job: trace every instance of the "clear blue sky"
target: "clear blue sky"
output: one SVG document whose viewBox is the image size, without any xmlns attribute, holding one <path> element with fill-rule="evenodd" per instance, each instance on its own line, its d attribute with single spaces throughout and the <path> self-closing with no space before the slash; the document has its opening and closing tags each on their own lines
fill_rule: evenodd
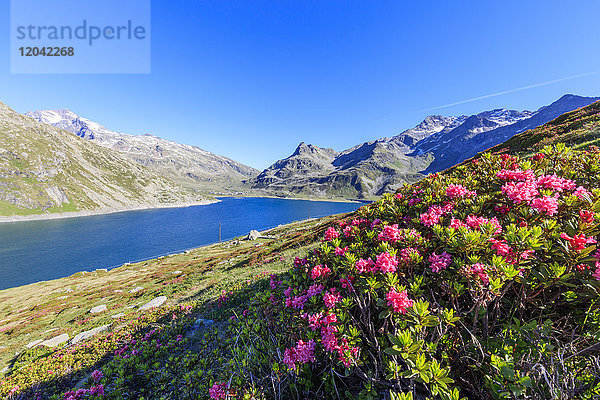
<svg viewBox="0 0 600 400">
<path fill-rule="evenodd" d="M 493 108 L 537 109 L 566 93 L 600 96 L 600 74 L 592 74 L 447 107 L 433 108 L 474 98 L 582 74 L 600 72 L 599 1 L 445 1 L 238 0 L 152 1 L 152 58 L 150 75 L 11 75 L 9 61 L 9 1 L 1 0 L 0 37 L 0 100 L 20 112 L 41 109 L 68 108 L 111 129 L 127 133 L 150 133 L 183 143 L 192 144 L 261 169 L 291 153 L 300 141 L 340 150 L 368 140 L 396 134 L 419 123 L 427 114 L 461 115 Z"/>
</svg>

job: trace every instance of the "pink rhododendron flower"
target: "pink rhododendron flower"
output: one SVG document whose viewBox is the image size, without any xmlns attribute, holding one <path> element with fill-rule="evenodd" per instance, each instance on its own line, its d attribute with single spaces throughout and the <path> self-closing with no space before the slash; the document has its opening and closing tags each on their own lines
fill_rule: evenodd
<svg viewBox="0 0 600 400">
<path fill-rule="evenodd" d="M 446 196 L 450 197 L 451 198 L 466 197 L 470 197 L 476 194 L 475 193 L 474 191 L 470 191 L 463 186 L 459 184 L 450 184 L 446 190 L 445 192 Z"/>
<path fill-rule="evenodd" d="M 321 342 L 326 350 L 330 352 L 336 352 L 339 348 L 337 337 L 334 335 L 338 331 L 336 327 L 331 325 L 326 325 L 321 328 Z"/>
<path fill-rule="evenodd" d="M 395 272 L 398 262 L 395 256 L 391 256 L 388 252 L 384 252 L 377 256 L 375 264 L 376 269 L 382 272 L 386 273 L 390 273 Z"/>
<path fill-rule="evenodd" d="M 329 267 L 326 266 L 328 265 L 321 265 L 319 264 L 314 267 L 311 271 L 311 278 L 314 280 L 320 277 L 324 277 L 328 275 L 331 271 Z"/>
<path fill-rule="evenodd" d="M 345 254 L 348 249 L 347 245 L 346 247 L 342 248 L 338 247 L 335 248 L 334 253 L 335 255 L 342 256 Z"/>
<path fill-rule="evenodd" d="M 492 247 L 491 245 L 492 250 L 495 250 L 497 255 L 505 256 L 509 255 L 511 251 L 511 247 L 509 246 L 505 240 L 497 240 L 493 238 L 489 239 L 489 240 L 491 244 L 492 242 Z"/>
<path fill-rule="evenodd" d="M 536 198 L 531 202 L 531 206 L 540 213 L 544 213 L 550 216 L 555 215 L 558 211 L 558 200 L 556 197 L 548 196 L 544 196 L 540 198 Z"/>
<path fill-rule="evenodd" d="M 581 210 L 579 212 L 580 217 L 582 222 L 586 224 L 590 224 L 594 222 L 595 213 L 593 211 Z"/>
<path fill-rule="evenodd" d="M 354 227 L 350 225 L 348 225 L 343 229 L 343 233 L 345 238 L 350 239 L 354 237 Z"/>
<path fill-rule="evenodd" d="M 381 224 L 381 220 L 378 218 L 374 219 L 370 225 L 371 228 L 373 228 Z"/>
<path fill-rule="evenodd" d="M 556 191 L 561 192 L 564 190 L 571 190 L 575 189 L 576 185 L 574 181 L 552 174 L 553 175 L 544 175 L 537 178 L 537 186 L 539 187 L 556 190 Z"/>
<path fill-rule="evenodd" d="M 569 243 L 569 247 L 573 250 L 577 252 L 584 250 L 587 244 L 592 244 L 596 243 L 596 239 L 592 236 L 587 238 L 583 233 L 576 235 L 572 237 L 565 233 L 561 233 L 560 237 L 568 241 Z"/>
<path fill-rule="evenodd" d="M 371 258 L 367 258 L 369 259 L 359 259 L 356 263 L 355 265 L 358 272 L 361 273 L 373 272 L 376 270 L 375 265 Z"/>
<path fill-rule="evenodd" d="M 482 283 L 485 285 L 489 284 L 489 277 L 486 271 L 485 266 L 485 265 L 480 263 L 476 263 L 476 264 L 471 265 L 471 270 L 474 275 L 481 279 Z"/>
<path fill-rule="evenodd" d="M 600 262 L 597 261 L 595 265 L 595 271 L 592 275 L 596 280 L 600 281 Z"/>
<path fill-rule="evenodd" d="M 329 227 L 326 231 L 324 238 L 324 240 L 329 241 L 333 239 L 338 238 L 340 235 L 338 231 L 334 228 L 333 227 Z"/>
<path fill-rule="evenodd" d="M 349 289 L 350 291 L 354 291 L 353 286 L 353 282 L 355 278 L 353 276 L 349 276 L 346 278 L 341 278 L 340 281 L 341 284 L 343 289 Z"/>
<path fill-rule="evenodd" d="M 445 214 L 443 209 L 439 205 L 434 205 L 429 207 L 427 213 L 424 213 L 419 216 L 420 221 L 424 226 L 430 227 L 434 225 L 439 223 L 441 217 Z"/>
<path fill-rule="evenodd" d="M 399 292 L 396 291 L 394 287 L 386 294 L 387 304 L 392 307 L 393 311 L 403 314 L 406 313 L 407 309 L 413 305 L 413 300 L 409 299 L 406 290 Z"/>
<path fill-rule="evenodd" d="M 509 170 L 503 169 L 496 174 L 497 177 L 503 180 L 512 181 L 512 180 L 521 181 L 529 181 L 535 179 L 535 174 L 533 170 L 529 169 L 523 171 L 519 169 L 513 170 Z"/>
<path fill-rule="evenodd" d="M 341 294 L 334 292 L 337 290 L 333 287 L 330 292 L 325 294 L 323 298 L 326 307 L 328 308 L 332 308 L 340 301 L 342 297 Z"/>
<path fill-rule="evenodd" d="M 410 198 L 408 202 L 408 206 L 412 206 L 421 202 L 422 202 L 422 199 L 420 198 Z"/>
<path fill-rule="evenodd" d="M 591 197 L 591 192 L 588 191 L 588 190 L 581 186 L 580 186 L 576 188 L 573 194 L 579 198 L 580 200 L 584 200 L 586 196 L 587 197 Z"/>
<path fill-rule="evenodd" d="M 463 222 L 458 219 L 454 218 L 452 218 L 450 223 L 449 226 L 449 227 L 457 229 L 461 227 L 467 227 L 467 225 Z"/>
<path fill-rule="evenodd" d="M 216 382 L 209 390 L 209 394 L 211 398 L 217 400 L 226 398 L 228 393 L 227 389 L 227 384 L 226 382 L 220 383 Z"/>
<path fill-rule="evenodd" d="M 94 370 L 91 375 L 92 379 L 96 382 L 100 381 L 103 377 L 104 376 L 102 372 L 99 370 Z"/>
<path fill-rule="evenodd" d="M 481 225 L 490 224 L 495 228 L 494 234 L 500 234 L 502 231 L 502 227 L 496 217 L 490 219 L 483 217 L 479 216 L 469 215 L 466 220 L 466 225 L 473 229 L 481 230 Z"/>
<path fill-rule="evenodd" d="M 525 201 L 529 201 L 539 194 L 535 181 L 527 181 L 523 182 L 509 182 L 502 186 L 501 190 L 502 194 L 506 195 L 510 200 L 517 204 Z"/>
<path fill-rule="evenodd" d="M 396 199 L 401 200 L 404 196 L 400 193 L 396 193 L 394 196 Z"/>
<path fill-rule="evenodd" d="M 400 238 L 401 236 L 400 231 L 398 228 L 398 224 L 394 224 L 392 225 L 388 225 L 384 226 L 383 230 L 380 232 L 378 236 L 379 240 L 384 241 L 388 241 L 392 243 L 396 243 Z"/>
<path fill-rule="evenodd" d="M 312 339 L 307 342 L 300 340 L 298 341 L 296 346 L 292 348 L 284 350 L 284 357 L 283 362 L 287 365 L 289 369 L 295 369 L 297 363 L 306 363 L 315 361 L 314 353 L 315 343 Z"/>
<path fill-rule="evenodd" d="M 429 256 L 428 260 L 431 264 L 430 265 L 431 270 L 436 273 L 440 272 L 441 270 L 445 269 L 451 264 L 452 258 L 449 254 L 444 251 L 439 256 L 434 252 Z"/>
<path fill-rule="evenodd" d="M 539 161 L 538 162 L 544 159 L 545 157 L 546 156 L 542 153 L 538 153 L 536 154 L 531 158 L 535 161 Z"/>
<path fill-rule="evenodd" d="M 322 313 L 317 313 L 313 314 L 307 315 L 309 326 L 313 332 L 314 331 L 320 327 L 321 322 L 321 318 L 323 317 Z"/>
<path fill-rule="evenodd" d="M 306 295 L 308 299 L 309 298 L 310 298 L 321 293 L 324 288 L 325 287 L 321 284 L 314 284 L 309 287 L 309 288 Z"/>
<path fill-rule="evenodd" d="M 294 296 L 291 300 L 291 306 L 294 308 L 299 309 L 303 309 L 304 305 L 307 300 L 307 296 L 305 295 L 301 295 L 299 296 Z"/>
<path fill-rule="evenodd" d="M 104 388 L 102 384 L 98 384 L 100 385 L 92 386 L 89 391 L 90 395 L 95 396 L 104 396 L 105 394 Z"/>
</svg>

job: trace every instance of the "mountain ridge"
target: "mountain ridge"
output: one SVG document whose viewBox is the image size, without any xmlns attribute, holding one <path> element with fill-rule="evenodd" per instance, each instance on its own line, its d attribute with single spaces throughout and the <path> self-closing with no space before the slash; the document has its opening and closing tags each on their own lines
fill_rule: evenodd
<svg viewBox="0 0 600 400">
<path fill-rule="evenodd" d="M 275 192 L 281 195 L 300 195 L 320 197 L 332 197 L 339 196 L 347 198 L 369 199 L 394 190 L 405 183 L 412 183 L 429 173 L 442 171 L 486 149 L 503 142 L 516 134 L 541 125 L 565 113 L 592 103 L 600 98 L 586 97 L 567 94 L 550 104 L 535 111 L 520 111 L 501 108 L 485 111 L 469 116 L 464 115 L 447 117 L 436 115 L 429 116 L 416 126 L 392 137 L 365 142 L 339 152 L 332 149 L 325 149 L 302 142 L 290 157 L 277 161 L 249 182 L 254 190 Z M 308 165 L 314 166 L 310 174 L 305 171 Z M 300 147 L 311 149 L 311 152 L 300 152 Z"/>
</svg>

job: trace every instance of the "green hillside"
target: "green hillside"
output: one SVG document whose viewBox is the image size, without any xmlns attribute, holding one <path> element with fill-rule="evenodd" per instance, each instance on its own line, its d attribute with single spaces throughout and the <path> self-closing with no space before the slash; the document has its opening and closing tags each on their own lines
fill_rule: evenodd
<svg viewBox="0 0 600 400">
<path fill-rule="evenodd" d="M 38 122 L 17 113 L 0 102 L 0 215 L 20 215 L 103 209 L 115 209 L 140 206 L 156 206 L 205 200 L 202 196 L 122 156 L 118 153 L 96 145 L 67 132 Z"/>
</svg>

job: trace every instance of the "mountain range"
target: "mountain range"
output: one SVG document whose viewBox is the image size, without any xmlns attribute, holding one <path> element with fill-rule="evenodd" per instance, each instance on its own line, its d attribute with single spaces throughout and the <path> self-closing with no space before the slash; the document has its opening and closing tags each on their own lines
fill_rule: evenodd
<svg viewBox="0 0 600 400">
<path fill-rule="evenodd" d="M 369 199 L 394 190 L 405 183 L 413 183 L 429 173 L 442 171 L 480 152 L 505 141 L 516 134 L 535 128 L 565 113 L 590 104 L 600 99 L 570 95 L 565 95 L 556 101 L 533 112 L 502 109 L 486 111 L 470 116 L 446 117 L 437 115 L 429 116 L 417 126 L 393 137 L 367 142 L 339 152 L 329 148 L 321 148 L 311 144 L 301 143 L 289 158 L 277 161 L 249 182 L 253 189 L 284 196 L 291 195 L 322 197 L 342 196 L 346 198 Z"/>
<path fill-rule="evenodd" d="M 207 201 L 207 196 L 184 187 L 177 182 L 133 161 L 121 153 L 106 148 L 50 125 L 38 122 L 29 117 L 21 115 L 0 102 L 0 215 L 35 214 L 58 212 L 114 209 L 168 205 Z"/>
<path fill-rule="evenodd" d="M 80 116 L 68 109 L 32 111 L 24 114 L 38 121 L 65 130 L 108 149 L 115 150 L 127 158 L 156 171 L 162 175 L 175 180 L 187 187 L 202 188 L 209 190 L 223 187 L 238 190 L 241 181 L 257 175 L 260 171 L 222 156 L 214 154 L 197 147 L 178 143 L 160 138 L 149 134 L 141 135 L 134 135 L 121 133 L 110 130 L 103 126 Z"/>
<path fill-rule="evenodd" d="M 302 142 L 289 157 L 276 162 L 262 172 L 223 156 L 214 154 L 197 147 L 177 143 L 151 135 L 131 135 L 110 130 L 67 109 L 35 111 L 22 116 L 0 102 L 0 215 L 26 214 L 154 206 L 204 201 L 218 194 L 265 195 L 322 198 L 371 199 L 407 183 L 415 182 L 429 173 L 442 171 L 515 136 L 520 137 L 533 129 L 569 112 L 596 102 L 599 98 L 565 95 L 556 101 L 535 111 L 497 109 L 468 116 L 428 116 L 420 124 L 395 136 L 363 143 L 342 151 L 324 148 Z"/>
</svg>

